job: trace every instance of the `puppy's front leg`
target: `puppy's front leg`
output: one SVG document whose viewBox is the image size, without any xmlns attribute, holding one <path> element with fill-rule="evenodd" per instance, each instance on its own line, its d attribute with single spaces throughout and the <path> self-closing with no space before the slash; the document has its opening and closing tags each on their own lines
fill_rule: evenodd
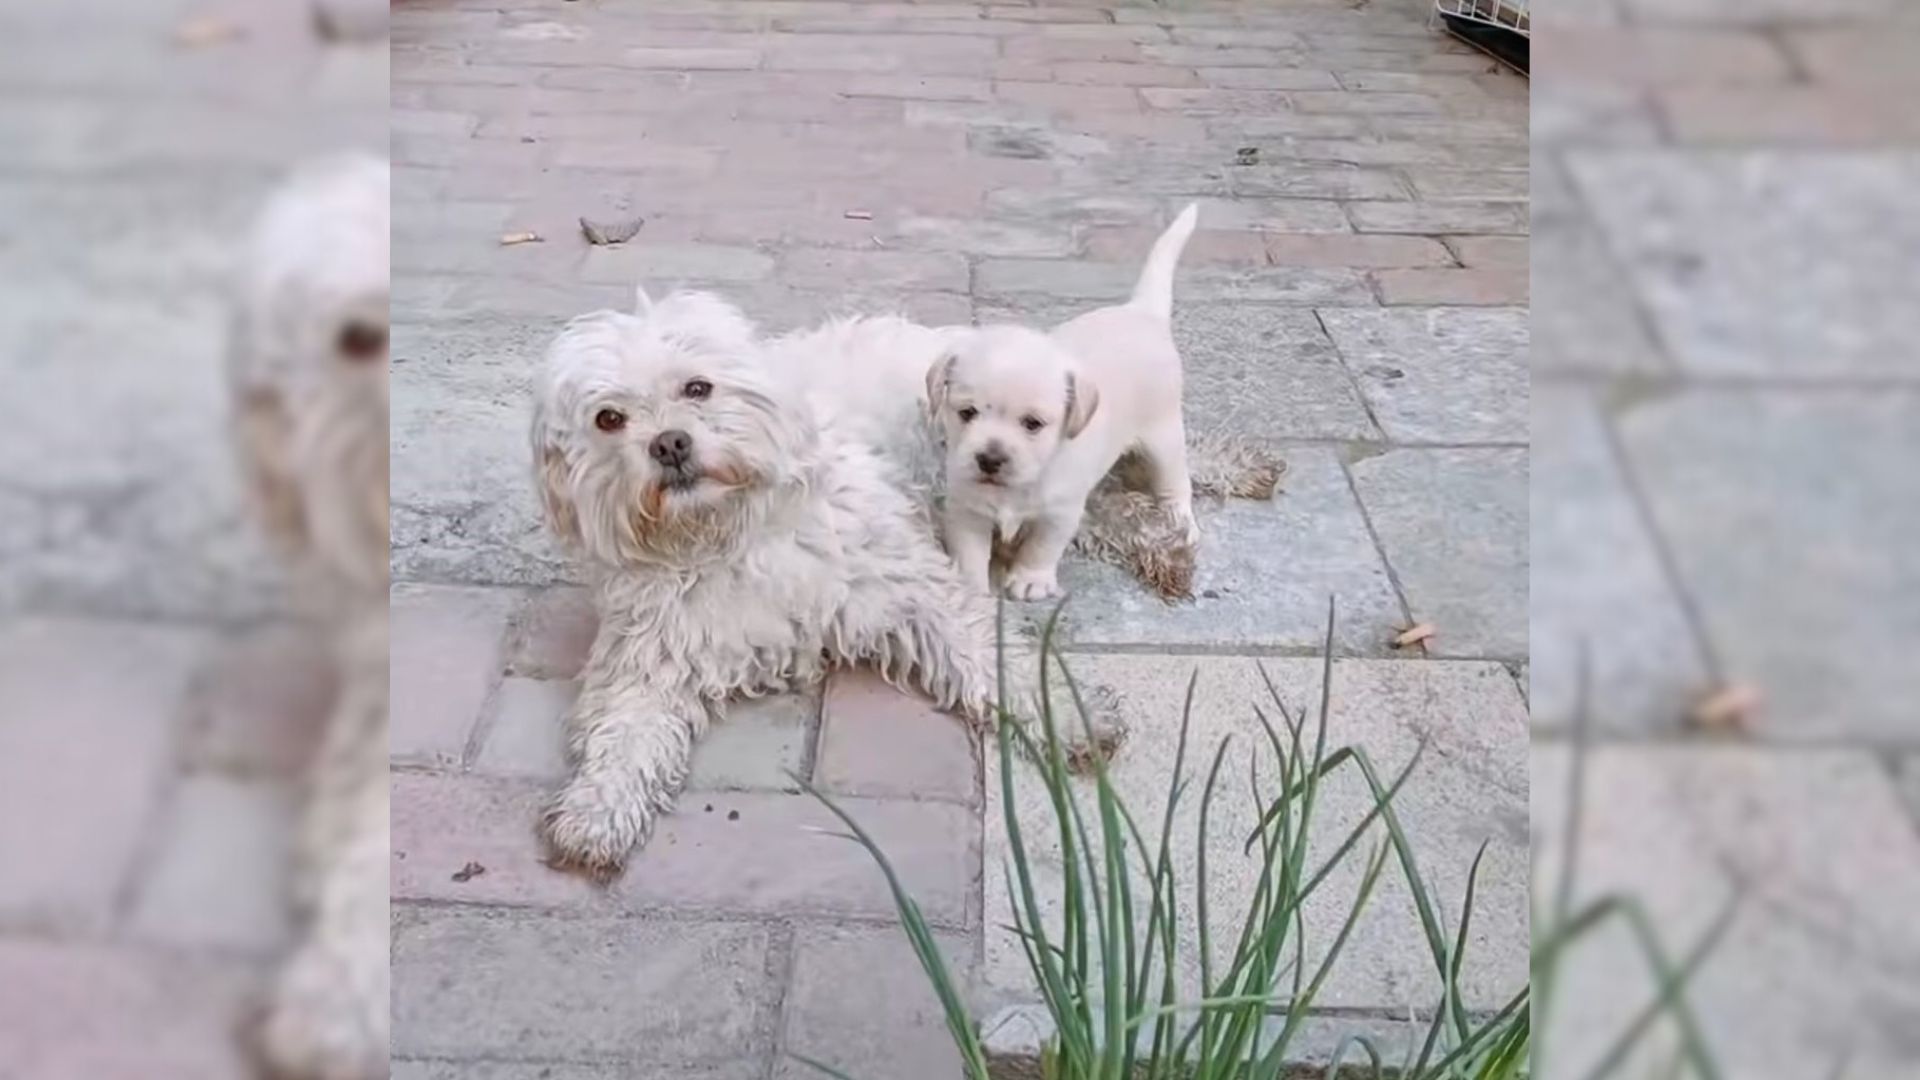
<svg viewBox="0 0 1920 1080">
<path fill-rule="evenodd" d="M 574 774 L 548 807 L 543 831 L 558 860 L 604 877 L 618 872 L 630 851 L 648 839 L 658 815 L 669 810 L 687 775 L 693 741 L 707 725 L 706 706 L 690 691 L 634 678 L 620 683 L 585 686 L 567 720 L 569 756 L 574 766 Z"/>
<path fill-rule="evenodd" d="M 994 524 L 990 518 L 963 509 L 950 507 L 945 516 L 944 537 L 947 548 L 967 587 L 977 595 L 991 595 L 991 564 Z"/>
<path fill-rule="evenodd" d="M 1079 527 L 1084 507 L 1074 506 L 1060 510 L 1049 509 L 1046 515 L 1033 519 L 1014 554 L 1006 582 L 1006 596 L 1018 600 L 1040 600 L 1058 596 L 1061 592 L 1058 582 L 1058 565 Z"/>
</svg>

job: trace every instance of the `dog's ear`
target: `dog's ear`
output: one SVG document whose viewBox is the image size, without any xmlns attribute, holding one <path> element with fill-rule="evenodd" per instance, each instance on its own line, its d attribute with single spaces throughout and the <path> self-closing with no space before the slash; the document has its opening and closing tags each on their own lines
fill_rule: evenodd
<svg viewBox="0 0 1920 1080">
<path fill-rule="evenodd" d="M 1090 380 L 1074 372 L 1069 372 L 1066 381 L 1065 435 L 1069 438 L 1077 437 L 1085 428 L 1098 409 L 1099 393 L 1097 386 Z"/>
<path fill-rule="evenodd" d="M 929 368 L 926 375 L 927 408 L 929 416 L 937 418 L 943 409 L 950 386 L 952 373 L 958 357 L 949 351 L 941 355 Z"/>
<path fill-rule="evenodd" d="M 545 402 L 536 406 L 532 434 L 535 480 L 547 524 L 556 536 L 566 544 L 580 543 L 581 536 L 578 512 L 574 501 L 567 462 L 559 441 L 549 424 Z"/>
</svg>

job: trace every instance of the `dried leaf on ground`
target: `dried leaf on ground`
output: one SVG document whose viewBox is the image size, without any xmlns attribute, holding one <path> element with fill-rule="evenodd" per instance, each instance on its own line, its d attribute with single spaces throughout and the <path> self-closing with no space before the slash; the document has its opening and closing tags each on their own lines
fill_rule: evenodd
<svg viewBox="0 0 1920 1080">
<path fill-rule="evenodd" d="M 174 41 L 177 45 L 188 48 L 200 48 L 236 40 L 245 34 L 244 27 L 231 19 L 217 15 L 208 15 L 190 19 L 180 24 L 174 31 Z"/>
<path fill-rule="evenodd" d="M 1437 631 L 1433 624 L 1422 622 L 1406 629 L 1396 636 L 1393 643 L 1395 648 L 1405 648 L 1421 643 L 1434 636 Z"/>
<path fill-rule="evenodd" d="M 1747 731 L 1762 702 L 1760 692 L 1754 687 L 1736 684 L 1720 688 L 1701 699 L 1690 712 L 1689 721 L 1694 727 L 1706 731 L 1722 733 Z"/>
<path fill-rule="evenodd" d="M 451 875 L 453 881 L 459 883 L 465 883 L 476 877 L 486 873 L 486 868 L 480 863 L 473 861 L 469 861 L 462 868 Z"/>
</svg>

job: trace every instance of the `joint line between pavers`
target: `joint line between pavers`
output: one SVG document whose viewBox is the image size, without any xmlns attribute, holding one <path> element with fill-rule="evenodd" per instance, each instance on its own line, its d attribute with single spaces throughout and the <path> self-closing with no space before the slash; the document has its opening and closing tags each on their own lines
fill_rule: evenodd
<svg viewBox="0 0 1920 1080">
<path fill-rule="evenodd" d="M 1593 231 L 1606 262 L 1606 270 L 1624 285 L 1628 304 L 1643 338 L 1656 352 L 1651 358 L 1663 373 L 1678 373 L 1681 369 L 1680 356 L 1669 336 L 1654 315 L 1621 251 L 1616 247 L 1612 233 L 1604 224 L 1573 165 L 1573 156 L 1591 152 L 1596 158 L 1602 155 L 1593 148 L 1574 147 L 1557 153 L 1552 153 L 1574 201 L 1579 207 L 1582 226 Z M 1660 127 L 1663 141 L 1669 144 L 1673 141 L 1664 119 L 1664 110 L 1652 109 L 1655 125 Z"/>
<path fill-rule="evenodd" d="M 593 920 L 669 924 L 716 924 L 773 928 L 785 922 L 804 927 L 846 926 L 864 928 L 897 928 L 900 924 L 896 910 L 875 914 L 858 911 L 799 906 L 760 912 L 697 907 L 680 904 L 641 905 L 608 889 L 588 903 L 508 903 L 495 900 L 462 900 L 439 897 L 397 897 L 390 900 L 391 907 L 404 910 L 497 913 L 571 922 Z M 923 910 L 923 918 L 933 929 L 960 934 L 974 933 L 964 914 L 958 922 Z"/>
<path fill-rule="evenodd" d="M 765 1074 L 766 1080 L 775 1080 L 779 1073 L 780 1065 L 787 1053 L 786 1035 L 794 988 L 794 979 L 797 967 L 798 931 L 790 920 L 781 922 L 774 932 L 774 941 L 770 949 L 769 968 L 779 967 L 775 986 L 776 996 L 772 1013 L 772 1035 Z"/>
<path fill-rule="evenodd" d="M 1320 333 L 1336 357 L 1341 369 L 1373 430 L 1380 434 L 1379 442 L 1386 443 L 1390 442 L 1384 426 L 1379 420 L 1372 403 L 1357 379 L 1335 336 L 1326 325 L 1320 307 L 1310 308 Z"/>
<path fill-rule="evenodd" d="M 538 598 L 534 592 L 526 590 L 513 590 L 521 594 L 517 606 L 509 615 L 496 646 L 497 661 L 489 675 L 489 688 L 480 705 L 478 713 L 471 721 L 460 755 L 459 771 L 463 773 L 472 769 L 497 723 L 498 701 L 509 668 Z"/>
<path fill-rule="evenodd" d="M 1056 651 L 1062 656 L 1166 656 L 1227 659 L 1248 658 L 1318 659 L 1324 655 L 1321 645 L 1141 643 L 1090 643 L 1060 646 Z M 1397 651 L 1369 652 L 1349 652 L 1336 649 L 1333 657 L 1338 661 L 1378 661 L 1402 663 L 1470 663 L 1512 665 L 1530 662 L 1530 656 L 1493 654 L 1443 655 Z"/>
<path fill-rule="evenodd" d="M 1415 620 L 1403 585 L 1398 572 L 1393 565 L 1377 532 L 1369 511 L 1359 493 L 1346 455 L 1338 455 L 1341 472 L 1377 555 L 1382 563 L 1408 626 L 1413 625 Z"/>
<path fill-rule="evenodd" d="M 1667 584 L 1672 590 L 1709 679 L 1714 685 L 1724 684 L 1728 672 L 1723 660 L 1711 639 L 1700 603 L 1686 582 L 1673 547 L 1661 527 L 1639 473 L 1631 461 L 1613 415 L 1603 410 L 1600 419 L 1603 438 L 1638 518 L 1646 531 Z"/>
</svg>

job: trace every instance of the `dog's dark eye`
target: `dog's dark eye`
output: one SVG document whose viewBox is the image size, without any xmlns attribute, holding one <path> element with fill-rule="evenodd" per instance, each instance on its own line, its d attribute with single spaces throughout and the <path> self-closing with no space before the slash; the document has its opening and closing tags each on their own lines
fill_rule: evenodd
<svg viewBox="0 0 1920 1080">
<path fill-rule="evenodd" d="M 683 393 L 685 397 L 695 400 L 704 400 L 711 395 L 713 387 L 710 381 L 700 378 L 695 378 L 687 382 L 683 387 Z"/>
<path fill-rule="evenodd" d="M 628 421 L 625 414 L 615 409 L 607 408 L 598 411 L 594 419 L 595 426 L 601 431 L 610 433 L 622 430 Z"/>
<path fill-rule="evenodd" d="M 336 340 L 336 349 L 341 356 L 354 362 L 365 362 L 377 359 L 386 352 L 388 344 L 388 332 L 387 327 L 373 323 L 356 320 L 348 323 L 341 328 Z"/>
<path fill-rule="evenodd" d="M 962 423 L 968 423 L 977 417 L 979 411 L 975 408 L 970 406 L 958 409 L 956 414 Z"/>
<path fill-rule="evenodd" d="M 1024 429 L 1030 433 L 1037 433 L 1045 426 L 1045 422 L 1038 418 L 1031 416 L 1026 416 L 1021 422 Z"/>
</svg>

